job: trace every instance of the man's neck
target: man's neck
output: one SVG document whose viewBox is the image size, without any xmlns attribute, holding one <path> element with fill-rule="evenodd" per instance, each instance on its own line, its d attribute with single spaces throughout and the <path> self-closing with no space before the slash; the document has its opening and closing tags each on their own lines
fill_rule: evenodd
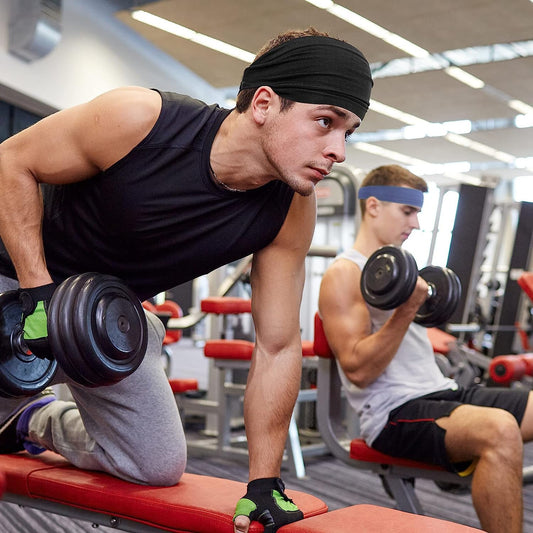
<svg viewBox="0 0 533 533">
<path fill-rule="evenodd" d="M 215 180 L 223 186 L 232 190 L 246 191 L 257 188 L 271 181 L 275 178 L 265 172 L 266 164 L 259 137 L 259 131 L 244 113 L 238 113 L 234 109 L 223 122 L 215 137 L 211 150 L 210 161 Z"/>
<path fill-rule="evenodd" d="M 383 245 L 373 232 L 369 231 L 363 221 L 357 235 L 355 241 L 354 240 L 353 248 L 358 251 L 366 257 L 370 257 L 370 255 Z"/>
</svg>

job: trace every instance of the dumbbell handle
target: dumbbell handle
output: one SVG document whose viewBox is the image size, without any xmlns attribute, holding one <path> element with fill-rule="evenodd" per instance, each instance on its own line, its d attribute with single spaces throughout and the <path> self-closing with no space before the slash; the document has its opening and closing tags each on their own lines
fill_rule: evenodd
<svg viewBox="0 0 533 533">
<path fill-rule="evenodd" d="M 34 354 L 28 347 L 23 337 L 24 331 L 21 324 L 16 324 L 13 329 L 10 336 L 10 343 L 13 350 L 20 354 L 32 354 L 36 357 L 43 359 L 48 359 L 53 360 L 53 356 L 49 355 Z"/>
<path fill-rule="evenodd" d="M 427 296 L 427 300 L 431 299 L 435 294 L 435 286 L 433 283 L 429 282 L 427 282 L 428 287 Z"/>
</svg>

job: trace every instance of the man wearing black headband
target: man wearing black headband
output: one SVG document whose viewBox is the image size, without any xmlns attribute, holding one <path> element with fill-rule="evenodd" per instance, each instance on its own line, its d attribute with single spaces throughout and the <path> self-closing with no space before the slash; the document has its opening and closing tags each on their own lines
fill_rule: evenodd
<svg viewBox="0 0 533 533">
<path fill-rule="evenodd" d="M 427 283 L 419 276 L 414 292 L 406 302 L 390 312 L 378 309 L 364 302 L 360 287 L 361 272 L 369 256 L 384 244 L 400 246 L 418 226 L 418 217 L 427 187 L 425 181 L 400 166 L 388 165 L 372 170 L 363 181 L 359 190 L 362 220 L 352 249 L 344 251 L 324 274 L 320 290 L 319 309 L 328 342 L 342 369 L 341 378 L 350 404 L 359 415 L 362 436 L 369 445 L 386 454 L 435 464 L 462 475 L 472 474 L 472 497 L 482 528 L 489 533 L 522 531 L 522 442 L 533 439 L 533 394 L 523 389 L 503 389 L 474 386 L 464 388 L 442 374 L 437 365 L 426 328 L 413 322 L 416 313 L 427 297 Z"/>
<path fill-rule="evenodd" d="M 300 384 L 301 356 L 299 309 L 304 279 L 304 262 L 313 234 L 316 213 L 314 187 L 345 155 L 345 139 L 358 127 L 368 107 L 372 81 L 368 62 L 356 48 L 313 30 L 283 34 L 269 44 L 245 72 L 236 110 L 227 110 L 180 95 L 135 87 L 113 90 L 85 104 L 53 114 L 0 145 L 0 234 L 5 250 L 0 249 L 0 291 L 20 287 L 25 342 L 35 354 L 44 354 L 47 333 L 46 308 L 58 283 L 73 274 L 91 271 L 117 275 L 143 300 L 253 253 L 252 310 L 256 334 L 256 345 L 245 398 L 245 418 L 250 460 L 250 483 L 246 497 L 240 501 L 235 520 L 236 531 L 247 532 L 250 518 L 273 523 L 270 531 L 303 515 L 285 496 L 280 471 L 290 419 Z M 140 484 L 167 485 L 178 483 L 186 464 L 185 440 L 179 415 L 159 360 L 164 329 L 157 317 L 148 313 L 149 347 L 141 365 L 133 374 L 115 385 L 88 389 L 57 373 L 56 382 L 66 381 L 76 402 L 55 401 L 49 394 L 27 399 L 3 399 L 0 403 L 0 451 L 52 449 L 82 468 L 100 470 Z"/>
</svg>

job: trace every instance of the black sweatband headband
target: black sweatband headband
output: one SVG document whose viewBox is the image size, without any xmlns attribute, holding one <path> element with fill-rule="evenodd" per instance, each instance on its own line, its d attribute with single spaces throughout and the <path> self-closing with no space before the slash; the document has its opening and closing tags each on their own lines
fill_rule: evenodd
<svg viewBox="0 0 533 533">
<path fill-rule="evenodd" d="M 361 52 L 351 45 L 337 39 L 321 36 L 307 36 L 295 38 L 279 45 L 260 56 L 244 71 L 242 82 L 239 90 L 269 86 L 281 97 L 298 102 L 338 106 L 354 113 L 362 120 L 369 106 L 370 94 L 373 83 L 369 64 Z"/>
<path fill-rule="evenodd" d="M 366 186 L 360 188 L 358 192 L 358 199 L 366 199 L 372 196 L 382 201 L 397 203 L 415 207 L 422 208 L 424 199 L 423 192 L 419 190 L 406 187 L 388 186 Z"/>
</svg>

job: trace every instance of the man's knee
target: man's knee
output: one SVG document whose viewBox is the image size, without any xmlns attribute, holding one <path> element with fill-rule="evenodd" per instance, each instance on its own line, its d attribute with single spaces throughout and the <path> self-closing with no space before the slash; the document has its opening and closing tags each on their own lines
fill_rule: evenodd
<svg viewBox="0 0 533 533">
<path fill-rule="evenodd" d="M 518 457 L 522 460 L 523 441 L 519 425 L 513 415 L 503 409 L 491 409 L 490 416 L 487 417 L 484 432 L 486 444 L 491 450 L 508 459 L 514 457 Z"/>
<path fill-rule="evenodd" d="M 166 434 L 160 433 L 157 439 L 153 439 L 150 443 L 145 443 L 137 447 L 137 451 L 133 453 L 131 460 L 135 462 L 141 477 L 141 482 L 149 485 L 160 486 L 171 486 L 176 484 L 181 478 L 185 470 L 187 457 L 186 441 L 180 427 L 175 432 L 169 431 Z"/>
<path fill-rule="evenodd" d="M 143 469 L 143 473 L 145 477 L 142 481 L 148 485 L 153 486 L 173 486 L 179 482 L 185 470 L 186 464 L 186 460 L 185 456 L 181 457 L 176 456 L 171 458 L 166 458 L 163 462 L 153 461 L 149 466 Z"/>
</svg>

